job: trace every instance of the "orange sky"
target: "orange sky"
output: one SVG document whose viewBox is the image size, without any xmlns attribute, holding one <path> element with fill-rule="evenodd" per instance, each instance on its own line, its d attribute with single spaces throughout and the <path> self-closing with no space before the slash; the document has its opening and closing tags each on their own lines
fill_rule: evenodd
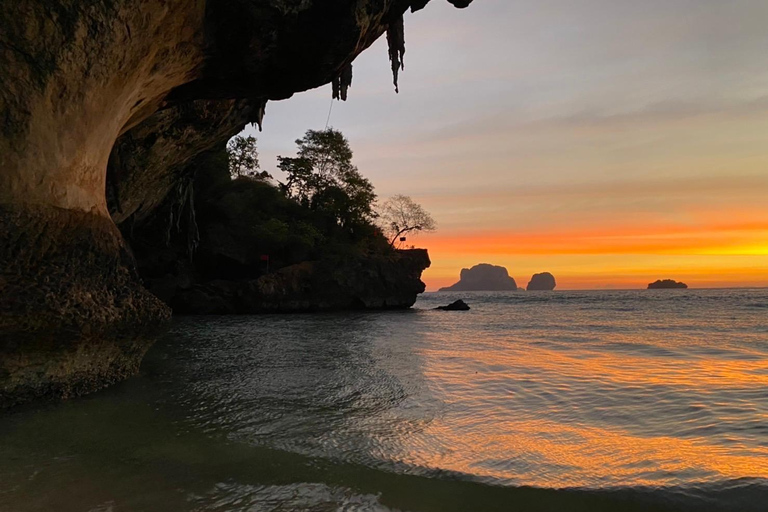
<svg viewBox="0 0 768 512">
<path fill-rule="evenodd" d="M 550 271 L 556 275 L 559 289 L 609 288 L 639 288 L 659 278 L 674 278 L 696 287 L 768 286 L 768 209 L 751 210 L 735 209 L 728 212 L 688 212 L 685 222 L 661 218 L 655 221 L 645 218 L 636 222 L 606 219 L 599 223 L 592 222 L 582 225 L 569 218 L 535 230 L 520 229 L 491 231 L 480 228 L 476 230 L 457 229 L 452 233 L 437 232 L 415 238 L 413 244 L 428 247 L 434 264 L 423 276 L 430 291 L 457 281 L 457 268 L 469 267 L 481 261 L 505 266 L 520 286 L 525 286 L 532 273 Z"/>
<path fill-rule="evenodd" d="M 534 272 L 551 271 L 557 278 L 558 288 L 641 287 L 658 278 L 680 279 L 692 286 L 768 286 L 768 67 L 764 66 L 768 49 L 768 2 L 703 0 L 624 2 L 609 0 L 481 0 L 460 11 L 445 2 L 430 2 L 425 10 L 405 17 L 407 52 L 398 95 L 393 92 L 385 41 L 381 40 L 356 60 L 350 100 L 333 104 L 329 124 L 349 137 L 357 168 L 373 182 L 380 198 L 407 193 L 433 214 L 439 231 L 408 241 L 429 248 L 433 266 L 423 275 L 430 291 L 456 281 L 461 269 L 481 262 L 504 265 L 523 287 Z M 264 132 L 258 135 L 262 166 L 277 176 L 274 157 L 294 153 L 294 140 L 310 128 L 322 129 L 329 118 L 330 89 L 320 88 L 268 106 Z"/>
</svg>

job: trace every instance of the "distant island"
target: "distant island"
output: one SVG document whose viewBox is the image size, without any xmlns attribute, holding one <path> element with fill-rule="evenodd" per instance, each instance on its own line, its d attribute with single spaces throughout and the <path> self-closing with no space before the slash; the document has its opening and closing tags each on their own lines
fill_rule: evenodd
<svg viewBox="0 0 768 512">
<path fill-rule="evenodd" d="M 675 281 L 671 279 L 665 279 L 663 280 L 658 280 L 652 283 L 648 284 L 647 289 L 687 289 L 688 287 L 686 283 L 680 282 Z"/>
<path fill-rule="evenodd" d="M 474 266 L 469 269 L 463 268 L 460 273 L 460 281 L 451 286 L 440 288 L 440 291 L 516 291 L 518 288 L 514 279 L 509 274 L 505 267 L 483 263 Z"/>
<path fill-rule="evenodd" d="M 539 273 L 533 275 L 527 286 L 527 291 L 549 291 L 553 290 L 556 286 L 556 282 L 554 277 L 551 273 L 547 272 Z"/>
</svg>

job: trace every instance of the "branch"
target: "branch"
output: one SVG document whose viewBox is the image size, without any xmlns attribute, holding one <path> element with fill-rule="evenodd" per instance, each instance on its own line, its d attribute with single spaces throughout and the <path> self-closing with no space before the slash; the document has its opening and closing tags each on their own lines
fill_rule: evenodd
<svg viewBox="0 0 768 512">
<path fill-rule="evenodd" d="M 414 226 L 410 227 L 406 227 L 401 229 L 395 234 L 390 242 L 390 247 L 394 247 L 394 244 L 400 236 L 404 234 L 413 230 L 418 229 L 421 227 L 419 226 Z"/>
</svg>

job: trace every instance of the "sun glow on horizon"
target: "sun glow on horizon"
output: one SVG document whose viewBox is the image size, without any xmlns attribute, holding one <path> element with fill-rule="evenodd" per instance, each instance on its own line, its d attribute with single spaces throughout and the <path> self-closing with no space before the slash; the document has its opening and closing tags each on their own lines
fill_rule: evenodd
<svg viewBox="0 0 768 512">
<path fill-rule="evenodd" d="M 333 104 L 331 124 L 349 136 L 357 167 L 374 183 L 380 198 L 406 193 L 430 212 L 438 224 L 438 231 L 406 242 L 429 249 L 433 264 L 422 277 L 430 291 L 457 282 L 461 269 L 485 262 L 505 266 L 522 287 L 534 272 L 549 271 L 556 276 L 559 288 L 640 288 L 659 278 L 681 279 L 692 287 L 768 286 L 768 153 L 765 142 L 768 131 L 768 71 L 763 64 L 768 42 L 762 22 L 768 14 L 768 3 L 706 2 L 693 11 L 688 4 L 653 1 L 649 4 L 598 0 L 552 5 L 548 2 L 484 0 L 459 13 L 446 2 L 430 2 L 425 10 L 408 17 L 409 66 L 398 95 L 391 92 L 386 43 L 381 40 L 355 61 L 355 86 L 350 102 Z M 267 126 L 260 138 L 262 162 L 272 161 L 306 130 L 309 120 L 322 126 L 328 118 L 328 89 L 299 94 L 289 102 L 270 103 Z"/>
<path fill-rule="evenodd" d="M 482 262 L 505 266 L 522 288 L 533 273 L 547 271 L 556 275 L 559 289 L 623 288 L 644 288 L 650 282 L 664 277 L 683 280 L 692 287 L 768 287 L 768 234 L 768 224 L 721 224 L 703 229 L 634 230 L 629 226 L 622 230 L 589 228 L 581 231 L 544 231 L 536 233 L 513 232 L 441 233 L 420 237 L 415 243 L 429 250 L 434 265 L 423 273 L 429 292 L 454 283 L 458 280 L 460 270 Z"/>
</svg>

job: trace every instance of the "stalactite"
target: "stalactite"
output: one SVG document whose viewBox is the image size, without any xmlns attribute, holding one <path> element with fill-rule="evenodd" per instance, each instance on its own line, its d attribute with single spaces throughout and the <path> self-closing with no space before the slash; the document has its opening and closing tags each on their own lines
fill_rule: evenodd
<svg viewBox="0 0 768 512">
<path fill-rule="evenodd" d="M 352 69 L 352 64 L 350 63 L 343 68 L 338 76 L 332 81 L 333 99 L 346 101 L 348 96 L 348 89 L 351 87 L 353 74 Z"/>
<path fill-rule="evenodd" d="M 387 40 L 389 52 L 389 56 L 393 77 L 393 82 L 395 87 L 395 91 L 399 93 L 398 79 L 400 70 L 404 70 L 404 55 L 405 51 L 404 30 L 404 26 L 403 17 L 401 16 L 389 24 L 387 31 Z"/>
<path fill-rule="evenodd" d="M 265 114 L 265 112 L 267 101 L 266 99 L 261 99 L 259 104 L 256 109 L 255 113 L 255 117 L 254 117 L 252 122 L 256 123 L 260 133 L 262 130 L 262 125 Z"/>
</svg>

